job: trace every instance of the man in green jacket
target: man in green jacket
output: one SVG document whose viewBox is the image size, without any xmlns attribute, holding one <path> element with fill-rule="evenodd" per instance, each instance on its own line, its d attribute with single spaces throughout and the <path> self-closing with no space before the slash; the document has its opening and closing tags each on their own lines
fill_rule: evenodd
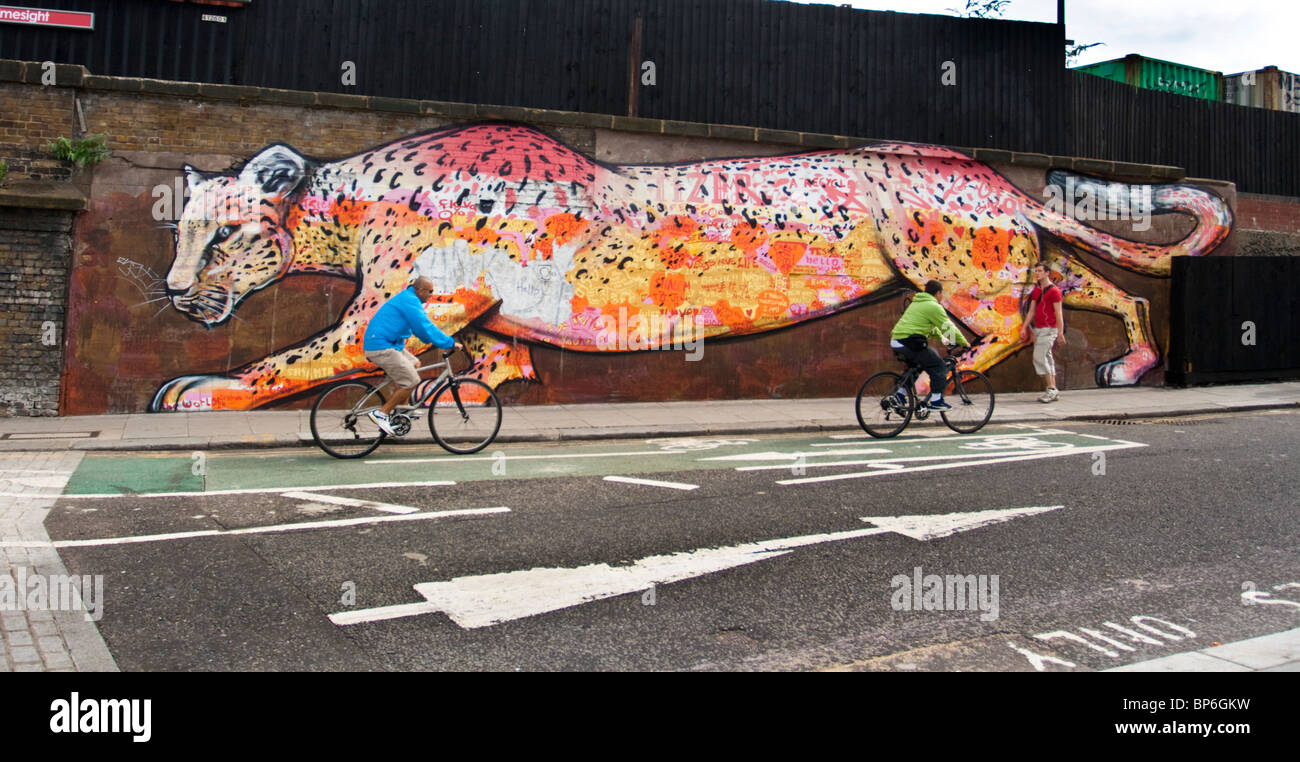
<svg viewBox="0 0 1300 762">
<path fill-rule="evenodd" d="M 942 290 L 942 284 L 934 279 L 926 283 L 924 292 L 916 295 L 892 330 L 890 346 L 911 364 L 918 366 L 929 374 L 931 391 L 928 407 L 937 410 L 948 410 L 952 408 L 943 400 L 943 391 L 946 381 L 944 363 L 936 351 L 929 346 L 928 338 L 932 336 L 939 338 L 946 344 L 970 346 L 937 299 Z"/>
</svg>

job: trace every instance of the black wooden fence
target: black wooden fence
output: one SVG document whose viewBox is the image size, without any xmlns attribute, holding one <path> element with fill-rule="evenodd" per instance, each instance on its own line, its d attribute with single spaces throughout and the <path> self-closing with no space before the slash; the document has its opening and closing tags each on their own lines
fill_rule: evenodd
<svg viewBox="0 0 1300 762">
<path fill-rule="evenodd" d="M 1294 286 L 1300 281 L 1300 257 L 1174 257 L 1172 269 L 1171 298 L 1171 324 L 1168 379 L 1171 383 L 1190 384 L 1237 380 L 1262 380 L 1276 378 L 1300 378 L 1300 325 L 1295 316 L 1300 313 L 1300 294 Z"/>
<path fill-rule="evenodd" d="M 1073 72 L 1073 155 L 1121 161 L 1173 165 L 1185 168 L 1189 176 L 1233 180 L 1240 191 L 1300 196 L 1300 114 L 1223 103 L 1143 89 L 1080 72 Z"/>
<path fill-rule="evenodd" d="M 241 8 L 161 0 L 25 0 L 23 5 L 96 12 L 96 31 L 49 30 L 0 23 L 0 58 L 82 64 L 94 73 L 618 114 L 627 114 L 632 100 L 640 116 L 1177 165 L 1191 174 L 1234 181 L 1242 191 L 1300 196 L 1300 115 L 1217 103 L 1140 89 L 1063 69 L 1063 31 L 1058 25 L 868 11 L 763 0 L 259 0 Z M 654 62 L 654 85 L 640 84 L 641 61 Z M 631 61 L 635 20 L 642 20 L 637 66 Z M 355 67 L 355 85 L 343 83 L 348 61 Z"/>
<path fill-rule="evenodd" d="M 1055 153 L 1069 151 L 1068 132 L 1060 130 L 1071 103 L 1059 27 L 1052 24 L 972 20 L 758 0 L 263 0 L 238 8 L 156 0 L 26 0 L 41 7 L 95 11 L 98 28 L 93 32 L 36 29 L 0 23 L 0 58 L 83 64 L 95 73 L 619 114 L 627 114 L 634 93 L 638 116 Z M 634 21 L 642 19 L 640 62 L 630 65 Z M 640 84 L 642 61 L 654 64 L 654 85 Z M 356 85 L 343 84 L 344 62 L 355 64 Z M 200 20 L 204 14 L 226 17 L 225 23 Z"/>
</svg>

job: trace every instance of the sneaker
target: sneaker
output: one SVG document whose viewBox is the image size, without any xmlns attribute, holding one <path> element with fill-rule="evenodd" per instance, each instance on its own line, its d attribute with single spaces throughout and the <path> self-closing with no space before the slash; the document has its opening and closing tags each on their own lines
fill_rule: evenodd
<svg viewBox="0 0 1300 762">
<path fill-rule="evenodd" d="M 952 406 L 942 399 L 937 400 L 932 400 L 928 403 L 928 407 L 933 410 L 938 410 L 942 411 L 951 410 Z"/>
<path fill-rule="evenodd" d="M 373 422 L 386 434 L 390 436 L 394 436 L 394 431 L 389 420 L 388 416 L 381 412 L 382 411 L 371 411 L 368 415 L 369 419 Z"/>
<path fill-rule="evenodd" d="M 1059 398 L 1059 394 L 1058 390 L 1053 388 L 1045 391 L 1038 399 L 1041 403 L 1050 403 L 1055 401 Z"/>
</svg>

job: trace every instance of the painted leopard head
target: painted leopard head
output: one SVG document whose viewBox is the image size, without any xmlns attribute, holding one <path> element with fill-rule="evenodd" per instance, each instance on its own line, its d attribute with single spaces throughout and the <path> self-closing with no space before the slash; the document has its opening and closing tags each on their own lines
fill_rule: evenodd
<svg viewBox="0 0 1300 762">
<path fill-rule="evenodd" d="M 165 282 L 174 307 L 191 319 L 211 327 L 229 319 L 242 299 L 282 278 L 293 262 L 293 238 L 284 223 L 288 197 L 301 185 L 307 173 L 307 160 L 287 146 L 275 144 L 252 158 L 238 174 L 204 174 L 185 164 L 189 197 L 176 228 L 175 257 Z"/>
</svg>

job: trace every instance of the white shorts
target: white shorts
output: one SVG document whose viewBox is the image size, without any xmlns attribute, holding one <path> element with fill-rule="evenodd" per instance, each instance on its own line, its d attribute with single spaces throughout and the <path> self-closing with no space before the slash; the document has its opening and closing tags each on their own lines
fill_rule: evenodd
<svg viewBox="0 0 1300 762">
<path fill-rule="evenodd" d="M 1053 346 L 1058 334 L 1057 328 L 1035 328 L 1034 333 L 1034 341 L 1033 362 L 1036 373 L 1041 376 L 1050 375 L 1055 375 L 1056 371 L 1052 351 Z"/>
</svg>

